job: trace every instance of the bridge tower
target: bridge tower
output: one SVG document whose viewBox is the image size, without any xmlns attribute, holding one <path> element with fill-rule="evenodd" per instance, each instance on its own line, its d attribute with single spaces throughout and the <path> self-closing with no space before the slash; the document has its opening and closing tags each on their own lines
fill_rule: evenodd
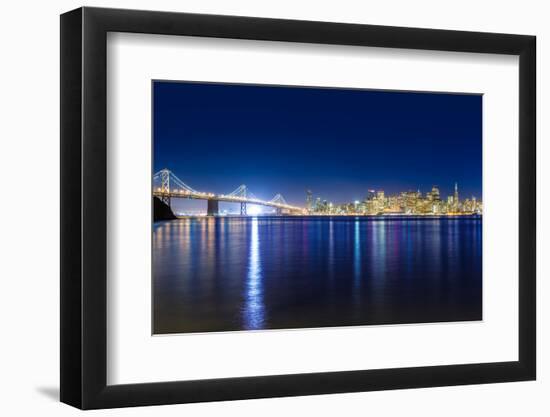
<svg viewBox="0 0 550 417">
<path fill-rule="evenodd" d="M 246 199 L 251 199 L 256 198 L 248 189 L 246 185 L 245 184 L 241 184 L 240 186 L 231 193 L 230 192 L 229 196 L 240 197 Z M 247 202 L 245 201 L 241 201 L 240 204 L 240 215 L 245 216 L 247 215 Z"/>
<path fill-rule="evenodd" d="M 170 195 L 170 172 L 168 169 L 164 169 L 160 171 L 161 177 L 161 195 L 160 199 L 166 204 L 170 206 L 171 202 Z"/>
<path fill-rule="evenodd" d="M 283 196 L 279 193 L 278 192 L 270 201 L 270 203 L 275 203 L 284 205 L 288 205 L 288 204 Z M 283 213 L 283 207 L 276 207 L 276 215 L 282 215 Z"/>
</svg>

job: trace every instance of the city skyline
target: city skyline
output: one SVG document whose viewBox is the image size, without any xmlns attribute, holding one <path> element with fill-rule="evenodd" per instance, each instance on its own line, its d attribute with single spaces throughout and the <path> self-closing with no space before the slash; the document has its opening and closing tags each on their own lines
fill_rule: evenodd
<svg viewBox="0 0 550 417">
<path fill-rule="evenodd" d="M 341 203 L 334 203 L 314 196 L 311 190 L 306 191 L 306 208 L 308 213 L 345 214 L 433 214 L 437 215 L 450 214 L 482 214 L 482 200 L 474 195 L 460 198 L 458 183 L 455 182 L 453 193 L 443 195 L 437 185 L 433 185 L 430 191 L 424 193 L 419 190 L 410 190 L 388 195 L 382 190 L 369 189 L 365 199 Z"/>
<path fill-rule="evenodd" d="M 403 191 L 430 190 L 433 185 L 439 185 L 442 196 L 451 193 L 454 182 L 459 181 L 462 195 L 482 197 L 481 177 L 482 153 L 481 130 L 481 96 L 476 95 L 266 86 L 155 81 L 154 86 L 154 169 L 170 168 L 195 188 L 227 192 L 244 183 L 258 195 L 283 194 L 288 202 L 303 204 L 305 191 L 309 189 L 324 199 L 335 202 L 362 200 L 369 189 L 383 190 L 389 195 Z"/>
</svg>

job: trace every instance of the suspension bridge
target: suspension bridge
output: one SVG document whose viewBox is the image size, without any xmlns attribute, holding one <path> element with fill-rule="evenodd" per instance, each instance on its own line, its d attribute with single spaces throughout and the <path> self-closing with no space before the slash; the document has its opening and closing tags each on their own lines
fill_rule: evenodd
<svg viewBox="0 0 550 417">
<path fill-rule="evenodd" d="M 265 200 L 258 198 L 250 191 L 246 185 L 241 185 L 228 194 L 217 194 L 209 192 L 198 191 L 189 186 L 178 178 L 173 172 L 167 169 L 162 169 L 153 175 L 153 196 L 157 197 L 170 207 L 172 198 L 179 198 L 207 200 L 207 215 L 214 216 L 219 214 L 219 202 L 227 202 L 240 204 L 240 214 L 244 216 L 247 215 L 247 204 L 251 204 L 275 208 L 277 214 L 303 214 L 305 208 L 289 205 L 280 193 L 275 195 L 271 200 Z"/>
</svg>

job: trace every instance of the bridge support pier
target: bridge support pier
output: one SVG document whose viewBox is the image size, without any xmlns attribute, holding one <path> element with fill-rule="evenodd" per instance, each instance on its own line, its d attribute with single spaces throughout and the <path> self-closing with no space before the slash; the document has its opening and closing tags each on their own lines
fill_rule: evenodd
<svg viewBox="0 0 550 417">
<path fill-rule="evenodd" d="M 217 200 L 207 200 L 207 215 L 210 216 L 217 216 L 219 213 L 219 201 Z"/>
<path fill-rule="evenodd" d="M 247 214 L 247 206 L 245 202 L 241 202 L 240 205 L 240 212 L 241 216 L 246 216 Z"/>
<path fill-rule="evenodd" d="M 160 200 L 168 206 L 171 207 L 171 199 L 169 194 L 165 194 L 160 197 Z"/>
<path fill-rule="evenodd" d="M 280 216 L 281 214 L 282 216 L 282 209 L 280 208 L 276 208 L 276 215 Z"/>
</svg>

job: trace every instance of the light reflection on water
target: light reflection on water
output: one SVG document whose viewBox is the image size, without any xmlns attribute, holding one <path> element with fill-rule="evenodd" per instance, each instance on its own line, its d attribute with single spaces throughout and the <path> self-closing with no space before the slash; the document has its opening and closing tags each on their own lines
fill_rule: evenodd
<svg viewBox="0 0 550 417">
<path fill-rule="evenodd" d="M 308 218 L 260 217 L 256 218 L 190 218 L 155 223 L 153 229 L 154 333 L 168 333 L 293 328 L 481 319 L 481 275 L 482 223 L 480 218 L 435 219 Z"/>
<path fill-rule="evenodd" d="M 354 225 L 354 281 L 356 288 L 360 284 L 361 272 L 361 245 L 360 226 L 360 222 L 356 218 Z"/>
<path fill-rule="evenodd" d="M 262 279 L 262 273 L 259 248 L 258 223 L 258 218 L 253 218 L 250 224 L 251 225 L 249 262 L 245 295 L 245 306 L 243 314 L 244 325 L 246 329 L 260 329 L 264 328 L 264 315 Z"/>
</svg>

